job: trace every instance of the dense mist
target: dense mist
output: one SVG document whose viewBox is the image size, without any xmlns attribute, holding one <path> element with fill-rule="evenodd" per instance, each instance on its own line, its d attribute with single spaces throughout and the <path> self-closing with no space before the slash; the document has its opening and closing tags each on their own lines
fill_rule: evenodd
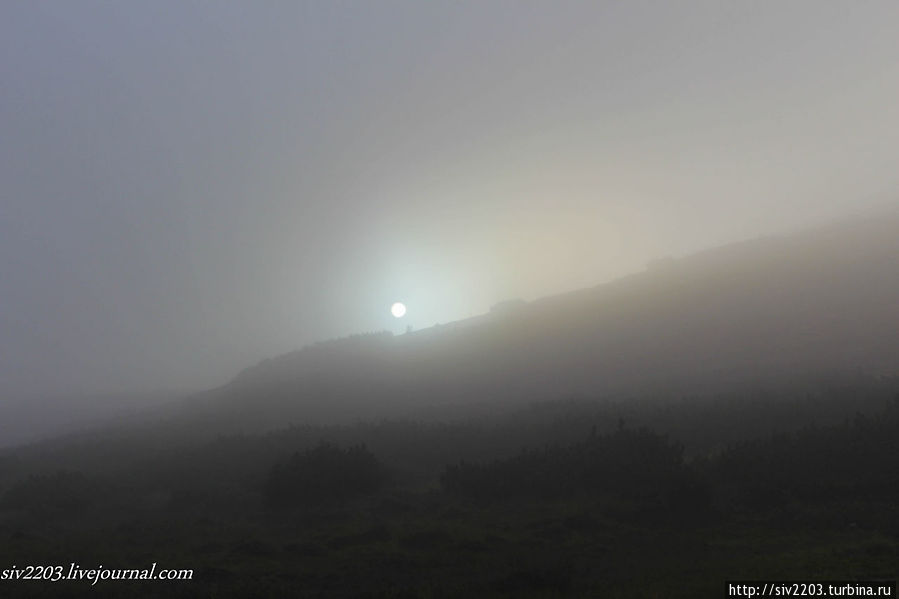
<svg viewBox="0 0 899 599">
<path fill-rule="evenodd" d="M 214 6 L 176 2 L 118 5 L 88 2 L 9 2 L 0 7 L 1 153 L 0 164 L 0 394 L 5 398 L 192 390 L 222 385 L 247 365 L 324 340 L 367 331 L 419 329 L 483 314 L 503 299 L 533 299 L 591 286 L 643 269 L 648 262 L 764 235 L 791 232 L 896 202 L 899 71 L 895 2 L 794 1 L 767 7 L 754 2 L 604 3 L 277 3 L 216 2 Z M 409 306 L 403 321 L 393 320 L 388 307 L 397 300 Z"/>
<path fill-rule="evenodd" d="M 661 260 L 643 272 L 587 289 L 526 302 L 501 302 L 486 315 L 400 335 L 370 334 L 322 343 L 260 363 L 198 402 L 206 404 L 204 423 L 233 418 L 238 427 L 273 426 L 288 416 L 296 422 L 342 422 L 393 415 L 463 414 L 472 409 L 565 397 L 599 397 L 711 395 L 739 389 L 761 390 L 854 376 L 896 376 L 899 372 L 899 276 L 899 211 L 788 236 L 767 238 L 726 246 L 680 259 Z"/>
<path fill-rule="evenodd" d="M 110 2 L 55 1 L 0 4 L 0 597 L 281 597 L 397 599 L 612 597 L 714 597 L 802 588 L 814 596 L 895 595 L 899 546 L 899 173 L 899 5 L 894 1 L 454 2 Z"/>
</svg>

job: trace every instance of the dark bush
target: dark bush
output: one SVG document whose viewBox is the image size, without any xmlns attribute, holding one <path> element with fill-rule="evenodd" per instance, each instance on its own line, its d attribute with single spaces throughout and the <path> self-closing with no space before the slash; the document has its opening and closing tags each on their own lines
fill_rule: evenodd
<svg viewBox="0 0 899 599">
<path fill-rule="evenodd" d="M 620 428 L 617 432 L 603 436 L 592 435 L 582 442 L 568 447 L 550 446 L 541 451 L 526 451 L 515 457 L 486 464 L 463 463 L 446 468 L 441 478 L 444 490 L 484 499 L 520 496 L 567 496 L 572 494 L 605 492 L 630 498 L 647 497 L 664 498 L 669 488 L 676 488 L 675 495 L 691 494 L 699 490 L 680 487 L 687 483 L 683 480 L 687 472 L 683 462 L 683 446 L 645 429 L 633 430 Z"/>
<path fill-rule="evenodd" d="M 716 484 L 729 490 L 733 502 L 752 508 L 765 509 L 785 504 L 791 501 L 821 501 L 848 498 L 899 500 L 899 411 L 893 406 L 871 419 L 859 414 L 851 421 L 847 420 L 841 425 L 819 428 L 812 427 L 792 433 L 773 435 L 767 438 L 733 444 L 711 463 L 710 474 Z"/>
<path fill-rule="evenodd" d="M 384 470 L 375 456 L 363 445 L 343 449 L 327 444 L 322 444 L 317 447 L 294 455 L 273 467 L 266 482 L 264 492 L 269 504 L 278 507 L 287 507 L 295 505 L 309 505 L 332 501 L 340 501 L 375 491 L 383 484 L 385 477 Z"/>
<path fill-rule="evenodd" d="M 50 475 L 34 475 L 12 486 L 3 496 L 0 506 L 7 509 L 26 510 L 39 515 L 69 515 L 81 512 L 95 501 L 101 493 L 99 485 L 79 472 L 61 471 Z"/>
</svg>

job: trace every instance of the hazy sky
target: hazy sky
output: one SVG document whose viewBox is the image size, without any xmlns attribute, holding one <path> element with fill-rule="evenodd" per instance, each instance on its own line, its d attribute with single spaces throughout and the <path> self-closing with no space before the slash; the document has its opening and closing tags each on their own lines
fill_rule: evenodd
<svg viewBox="0 0 899 599">
<path fill-rule="evenodd" d="M 858 0 L 505 2 L 495 1 L 117 2 L 0 2 L 0 398 L 32 394 L 158 388 L 201 388 L 224 383 L 242 367 L 323 338 L 364 331 L 428 326 L 485 311 L 496 301 L 516 297 L 528 299 L 595 284 L 643 267 L 649 259 L 826 221 L 899 198 L 899 2 Z M 403 322 L 392 319 L 388 306 L 399 299 L 410 308 Z"/>
</svg>

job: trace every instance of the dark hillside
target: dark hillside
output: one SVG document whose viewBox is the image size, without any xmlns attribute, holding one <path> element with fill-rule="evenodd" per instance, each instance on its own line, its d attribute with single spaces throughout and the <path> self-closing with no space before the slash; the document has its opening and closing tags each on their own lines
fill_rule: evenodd
<svg viewBox="0 0 899 599">
<path fill-rule="evenodd" d="M 899 215 L 890 212 L 886 217 L 849 222 L 788 237 L 772 237 L 726 246 L 681 259 L 664 261 L 640 273 L 597 287 L 523 303 L 470 320 L 394 337 L 387 333 L 358 336 L 320 344 L 264 362 L 243 372 L 230 384 L 196 401 L 198 414 L 227 428 L 265 428 L 289 422 L 330 422 L 407 415 L 418 417 L 466 413 L 470 409 L 570 396 L 651 396 L 707 395 L 739 388 L 799 386 L 820 379 L 857 375 L 895 375 L 899 368 Z"/>
</svg>

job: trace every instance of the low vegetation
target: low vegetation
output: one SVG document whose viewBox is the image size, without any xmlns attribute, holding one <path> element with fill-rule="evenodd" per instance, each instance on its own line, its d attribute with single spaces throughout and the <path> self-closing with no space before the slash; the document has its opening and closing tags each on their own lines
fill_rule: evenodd
<svg viewBox="0 0 899 599">
<path fill-rule="evenodd" d="M 345 500 L 374 492 L 383 484 L 385 475 L 382 467 L 375 456 L 362 445 L 351 447 L 345 450 L 330 444 L 323 444 L 302 453 L 296 452 L 288 459 L 273 466 L 264 486 L 264 495 L 269 504 L 278 507 L 289 507 L 297 505 L 312 505 Z"/>
<path fill-rule="evenodd" d="M 3 583 L 4 597 L 75 596 L 79 593 L 103 596 L 318 597 L 675 597 L 720 596 L 725 580 L 752 578 L 894 578 L 899 547 L 899 380 L 882 379 L 836 390 L 816 398 L 821 409 L 808 419 L 809 395 L 777 401 L 761 394 L 731 405 L 730 413 L 701 398 L 670 403 L 552 402 L 477 423 L 390 422 L 342 427 L 291 427 L 264 435 L 223 437 L 210 442 L 170 444 L 138 435 L 81 438 L 7 452 L 0 461 L 0 561 L 7 564 L 68 564 L 145 567 L 151 564 L 196 570 L 192 583 L 103 582 L 91 588 L 82 583 Z M 777 424 L 767 433 L 753 434 L 761 422 Z"/>
</svg>

